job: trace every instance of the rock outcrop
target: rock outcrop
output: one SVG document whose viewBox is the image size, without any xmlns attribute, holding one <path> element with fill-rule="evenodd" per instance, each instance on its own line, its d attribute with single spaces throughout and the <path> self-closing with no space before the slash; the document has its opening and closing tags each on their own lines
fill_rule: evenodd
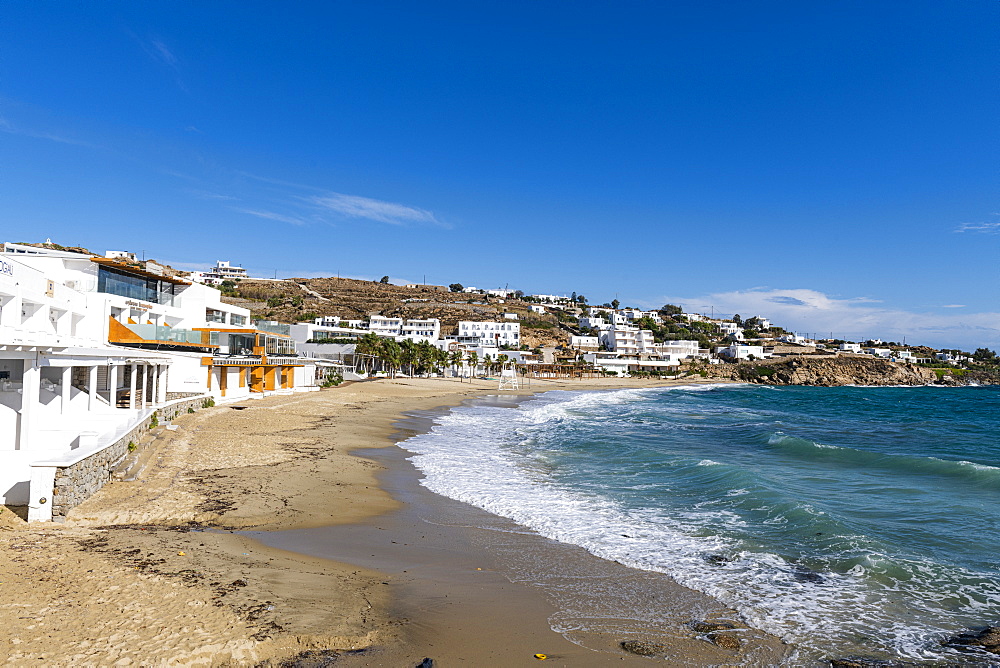
<svg viewBox="0 0 1000 668">
<path fill-rule="evenodd" d="M 722 366 L 718 370 L 735 380 L 772 385 L 836 386 L 851 385 L 878 386 L 905 385 L 917 386 L 937 383 L 938 376 L 933 369 L 876 358 L 846 357 L 824 357 L 820 358 L 797 357 L 784 359 L 755 361 Z"/>
</svg>

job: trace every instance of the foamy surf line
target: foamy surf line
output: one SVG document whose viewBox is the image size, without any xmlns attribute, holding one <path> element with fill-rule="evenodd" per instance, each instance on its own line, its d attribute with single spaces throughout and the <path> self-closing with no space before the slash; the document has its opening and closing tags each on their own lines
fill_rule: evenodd
<svg viewBox="0 0 1000 668">
<path fill-rule="evenodd" d="M 872 586 L 868 568 L 861 564 L 847 573 L 828 573 L 813 578 L 798 565 L 766 551 L 751 549 L 728 536 L 704 532 L 709 519 L 714 524 L 740 521 L 722 509 L 698 508 L 691 512 L 664 514 L 655 507 L 644 508 L 626 507 L 600 489 L 566 483 L 554 475 L 566 453 L 540 446 L 560 433 L 571 439 L 613 417 L 613 411 L 636 408 L 666 392 L 739 391 L 742 385 L 722 384 L 582 392 L 552 391 L 523 401 L 517 409 L 487 405 L 464 405 L 438 418 L 430 431 L 399 444 L 415 454 L 410 459 L 423 476 L 422 484 L 432 491 L 507 518 L 550 539 L 582 547 L 594 555 L 638 569 L 664 573 L 683 585 L 710 595 L 738 611 L 747 623 L 795 644 L 825 652 L 831 642 L 846 647 L 876 643 L 884 653 L 914 659 L 938 659 L 951 654 L 937 645 L 942 623 L 933 608 L 918 610 L 927 624 L 906 623 L 882 613 L 883 597 L 892 592 Z M 723 467 L 719 462 L 700 460 L 693 465 Z M 870 637 L 872 628 L 880 629 L 877 641 Z M 926 566 L 914 563 L 916 571 Z"/>
</svg>

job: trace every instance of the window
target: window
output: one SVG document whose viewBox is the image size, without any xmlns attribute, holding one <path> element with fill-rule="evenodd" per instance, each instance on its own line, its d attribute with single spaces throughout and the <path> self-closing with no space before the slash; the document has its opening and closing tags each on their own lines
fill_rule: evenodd
<svg viewBox="0 0 1000 668">
<path fill-rule="evenodd" d="M 245 326 L 247 319 L 245 316 L 233 313 L 230 316 L 230 324 L 238 326 Z"/>
<path fill-rule="evenodd" d="M 98 272 L 98 292 L 107 293 L 143 301 L 169 305 L 173 305 L 176 286 L 172 283 L 130 274 L 110 267 L 100 266 Z"/>
<path fill-rule="evenodd" d="M 225 313 L 219 310 L 208 308 L 206 308 L 206 321 L 216 323 L 225 323 L 226 321 Z"/>
</svg>

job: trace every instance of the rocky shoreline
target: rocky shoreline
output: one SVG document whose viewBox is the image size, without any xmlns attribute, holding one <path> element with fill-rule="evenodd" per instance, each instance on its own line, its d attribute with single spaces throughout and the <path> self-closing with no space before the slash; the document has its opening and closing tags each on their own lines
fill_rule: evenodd
<svg viewBox="0 0 1000 668">
<path fill-rule="evenodd" d="M 791 358 L 745 361 L 734 364 L 717 365 L 709 369 L 710 377 L 752 383 L 774 385 L 797 385 L 829 387 L 850 385 L 871 386 L 912 386 L 935 385 L 951 386 L 1000 384 L 1000 375 L 982 371 L 944 370 L 868 357 L 832 357 L 828 356 L 812 358 L 803 356 Z"/>
</svg>

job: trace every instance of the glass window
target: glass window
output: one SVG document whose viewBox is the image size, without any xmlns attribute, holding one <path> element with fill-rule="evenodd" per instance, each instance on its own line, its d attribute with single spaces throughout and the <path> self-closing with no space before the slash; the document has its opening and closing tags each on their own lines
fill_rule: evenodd
<svg viewBox="0 0 1000 668">
<path fill-rule="evenodd" d="M 173 305 L 175 285 L 167 282 L 126 273 L 109 267 L 100 266 L 98 272 L 98 292 L 107 293 L 143 301 L 161 304 Z"/>
</svg>

